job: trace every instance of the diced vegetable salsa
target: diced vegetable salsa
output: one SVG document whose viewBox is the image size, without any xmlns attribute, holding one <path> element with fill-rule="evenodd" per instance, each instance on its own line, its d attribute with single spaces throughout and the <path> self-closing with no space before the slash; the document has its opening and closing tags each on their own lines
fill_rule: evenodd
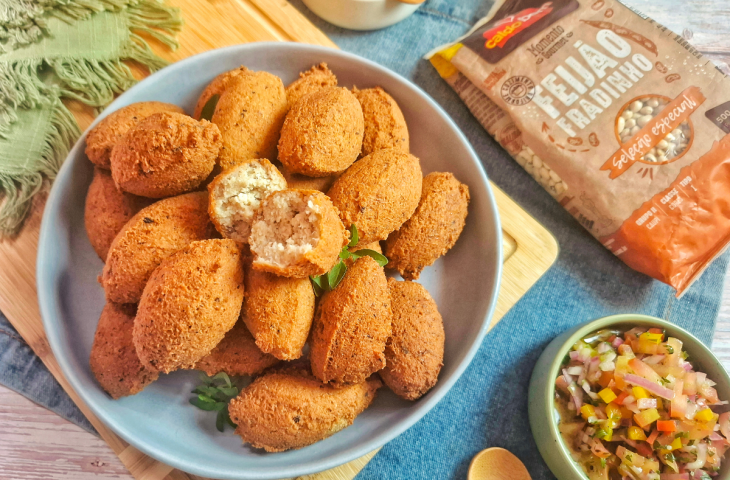
<svg viewBox="0 0 730 480">
<path fill-rule="evenodd" d="M 668 336 L 660 329 L 634 328 L 625 332 L 614 330 L 601 330 L 577 342 L 565 360 L 556 382 L 556 407 L 560 415 L 559 429 L 574 458 L 582 466 L 590 480 L 708 480 L 717 475 L 726 450 L 730 445 L 730 414 L 726 401 L 720 401 L 712 381 L 704 373 L 695 371 L 681 341 Z"/>
</svg>

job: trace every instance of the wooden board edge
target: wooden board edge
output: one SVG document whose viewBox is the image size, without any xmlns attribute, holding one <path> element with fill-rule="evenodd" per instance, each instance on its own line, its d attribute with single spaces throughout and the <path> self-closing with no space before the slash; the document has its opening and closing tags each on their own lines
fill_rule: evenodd
<svg viewBox="0 0 730 480">
<path fill-rule="evenodd" d="M 551 233 L 498 187 L 492 183 L 491 185 L 497 202 L 503 231 L 512 236 L 516 243 L 516 248 L 510 257 L 504 262 L 500 289 L 497 304 L 490 328 L 494 326 L 540 278 L 555 262 L 559 253 L 559 247 L 556 239 Z"/>
</svg>

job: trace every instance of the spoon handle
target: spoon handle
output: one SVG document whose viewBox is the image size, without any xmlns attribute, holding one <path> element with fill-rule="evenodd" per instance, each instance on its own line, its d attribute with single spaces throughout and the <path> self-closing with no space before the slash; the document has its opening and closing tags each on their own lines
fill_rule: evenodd
<svg viewBox="0 0 730 480">
<path fill-rule="evenodd" d="M 420 4 L 424 2 L 426 0 L 397 0 L 400 1 L 401 3 L 410 4 Z"/>
</svg>

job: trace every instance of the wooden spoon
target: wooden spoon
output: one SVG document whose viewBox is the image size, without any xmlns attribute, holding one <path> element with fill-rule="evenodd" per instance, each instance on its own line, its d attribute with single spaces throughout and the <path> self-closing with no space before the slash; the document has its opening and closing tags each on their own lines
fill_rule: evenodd
<svg viewBox="0 0 730 480">
<path fill-rule="evenodd" d="M 531 477 L 523 463 L 515 456 L 508 451 L 502 448 L 489 448 L 478 453 L 471 462 L 467 477 L 467 480 L 531 480 Z"/>
<path fill-rule="evenodd" d="M 420 4 L 424 2 L 426 0 L 397 0 L 400 1 L 401 3 L 412 4 Z"/>
</svg>

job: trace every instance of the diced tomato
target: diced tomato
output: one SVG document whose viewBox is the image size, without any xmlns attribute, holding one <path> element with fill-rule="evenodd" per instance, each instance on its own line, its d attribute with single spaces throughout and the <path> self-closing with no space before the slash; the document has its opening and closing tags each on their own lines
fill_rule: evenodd
<svg viewBox="0 0 730 480">
<path fill-rule="evenodd" d="M 624 399 L 630 395 L 628 391 L 621 391 L 616 400 L 613 402 L 619 405 L 623 405 L 623 403 Z"/>
<path fill-rule="evenodd" d="M 651 447 L 646 443 L 641 442 L 639 442 L 636 449 L 639 454 L 645 457 L 648 457 L 652 455 L 653 451 Z"/>
<path fill-rule="evenodd" d="M 675 422 L 671 420 L 658 420 L 657 423 L 657 430 L 663 432 L 672 432 L 676 431 L 677 427 Z"/>
<path fill-rule="evenodd" d="M 651 328 L 647 331 L 650 333 L 659 334 L 663 334 L 663 332 L 661 329 L 657 328 Z"/>
<path fill-rule="evenodd" d="M 697 395 L 696 380 L 696 372 L 687 372 L 684 377 L 684 382 L 683 393 L 686 395 Z"/>
<path fill-rule="evenodd" d="M 614 371 L 603 371 L 598 381 L 599 385 L 600 385 L 605 388 L 609 386 L 610 381 L 613 380 L 614 375 Z"/>
<path fill-rule="evenodd" d="M 650 445 L 652 445 L 659 435 L 659 433 L 657 429 L 654 429 L 647 439 L 647 443 Z"/>
<path fill-rule="evenodd" d="M 687 395 L 682 394 L 683 388 L 683 380 L 676 380 L 674 387 L 675 396 L 671 401 L 671 412 L 670 417 L 675 418 L 684 419 L 685 417 L 687 406 Z"/>
</svg>

